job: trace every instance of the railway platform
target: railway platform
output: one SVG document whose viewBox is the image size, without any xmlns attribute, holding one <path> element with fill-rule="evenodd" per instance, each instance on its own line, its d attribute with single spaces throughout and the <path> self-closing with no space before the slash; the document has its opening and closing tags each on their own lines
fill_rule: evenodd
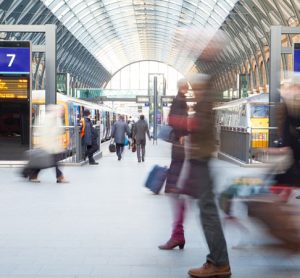
<svg viewBox="0 0 300 278">
<path fill-rule="evenodd" d="M 159 195 L 153 195 L 143 186 L 145 178 L 154 164 L 168 165 L 170 161 L 170 145 L 159 141 L 157 145 L 148 142 L 145 163 L 138 163 L 135 154 L 126 149 L 123 160 L 118 161 L 115 155 L 108 152 L 107 145 L 102 146 L 103 156 L 98 166 L 64 167 L 64 173 L 70 184 L 56 184 L 54 169 L 42 171 L 40 177 L 41 183 L 33 184 L 23 180 L 18 174 L 19 168 L 0 168 L 0 277 L 29 277 L 90 278 L 136 277 L 177 278 L 188 277 L 187 272 L 189 268 L 201 265 L 204 261 L 207 251 L 205 240 L 199 224 L 198 210 L 194 202 L 190 199 L 185 227 L 187 243 L 184 250 L 160 251 L 157 246 L 167 240 L 170 233 L 172 212 L 169 197 L 163 193 Z M 300 256 L 284 254 L 273 246 L 274 241 L 262 232 L 262 227 L 247 221 L 247 232 L 231 225 L 224 226 L 230 257 L 233 278 L 280 278 L 284 277 L 295 278 L 300 277 Z M 234 177 L 241 175 L 241 170 L 246 176 L 266 169 L 248 169 L 215 159 L 212 164 L 217 191 L 223 187 Z"/>
</svg>

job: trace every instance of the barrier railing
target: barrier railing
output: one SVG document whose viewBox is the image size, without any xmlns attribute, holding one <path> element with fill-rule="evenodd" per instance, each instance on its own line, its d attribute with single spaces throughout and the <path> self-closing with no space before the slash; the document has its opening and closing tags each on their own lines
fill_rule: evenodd
<svg viewBox="0 0 300 278">
<path fill-rule="evenodd" d="M 271 134 L 272 133 L 276 132 L 277 128 L 278 127 L 252 127 L 254 128 L 250 128 L 250 143 L 249 148 L 250 158 L 250 162 L 248 163 L 261 162 L 265 162 L 269 160 L 266 156 L 268 155 L 268 152 L 265 152 L 261 150 L 267 148 L 270 146 Z"/>
<path fill-rule="evenodd" d="M 246 163 L 249 163 L 249 152 L 250 138 L 250 134 L 247 129 L 248 128 L 238 128 L 228 127 L 222 126 L 220 129 L 220 151 L 223 153 L 238 159 Z"/>
</svg>

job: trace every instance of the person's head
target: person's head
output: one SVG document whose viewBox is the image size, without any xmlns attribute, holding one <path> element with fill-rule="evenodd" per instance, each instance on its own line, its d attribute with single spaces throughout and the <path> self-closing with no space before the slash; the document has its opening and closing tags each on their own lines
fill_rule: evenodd
<svg viewBox="0 0 300 278">
<path fill-rule="evenodd" d="M 119 115 L 119 119 L 120 121 L 124 121 L 124 116 L 123 115 Z"/>
<path fill-rule="evenodd" d="M 140 120 L 144 120 L 145 119 L 144 115 L 140 115 Z"/>
<path fill-rule="evenodd" d="M 288 112 L 298 118 L 300 118 L 300 73 L 296 72 L 292 72 L 287 74 L 289 78 L 289 79 L 285 80 L 282 86 L 281 91 L 281 95 L 288 109 Z"/>
<path fill-rule="evenodd" d="M 46 108 L 46 112 L 48 113 L 55 114 L 57 116 L 62 116 L 64 112 L 64 107 L 62 105 L 58 105 L 50 104 L 51 105 L 47 105 Z"/>
<path fill-rule="evenodd" d="M 83 113 L 84 117 L 89 117 L 91 114 L 89 110 L 87 109 L 85 109 Z"/>
<path fill-rule="evenodd" d="M 185 78 L 183 78 L 179 80 L 178 81 L 177 83 L 178 93 L 183 96 L 188 92 L 189 86 L 187 80 Z"/>
<path fill-rule="evenodd" d="M 194 74 L 190 76 L 189 81 L 190 84 L 192 88 L 196 101 L 198 102 L 202 101 L 205 97 L 207 98 L 208 96 L 210 84 L 210 76 L 205 74 Z"/>
</svg>

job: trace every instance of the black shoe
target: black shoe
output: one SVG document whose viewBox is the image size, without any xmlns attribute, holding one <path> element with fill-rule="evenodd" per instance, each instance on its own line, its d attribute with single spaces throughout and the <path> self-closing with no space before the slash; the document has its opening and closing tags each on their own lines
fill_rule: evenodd
<svg viewBox="0 0 300 278">
<path fill-rule="evenodd" d="M 300 195 L 295 197 L 297 198 L 295 199 L 300 199 Z"/>
<path fill-rule="evenodd" d="M 91 161 L 93 162 L 89 162 L 89 165 L 98 165 L 99 163 L 95 161 Z"/>
<path fill-rule="evenodd" d="M 141 160 L 138 160 L 138 163 L 141 163 Z"/>
<path fill-rule="evenodd" d="M 146 159 L 142 158 L 142 162 L 146 161 L 144 160 Z"/>
</svg>

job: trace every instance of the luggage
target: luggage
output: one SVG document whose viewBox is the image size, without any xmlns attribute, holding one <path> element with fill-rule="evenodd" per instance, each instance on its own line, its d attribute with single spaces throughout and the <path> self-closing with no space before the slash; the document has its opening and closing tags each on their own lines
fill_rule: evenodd
<svg viewBox="0 0 300 278">
<path fill-rule="evenodd" d="M 173 128 L 169 125 L 162 125 L 159 132 L 158 137 L 160 139 L 166 142 L 171 143 L 174 141 L 175 137 Z"/>
<path fill-rule="evenodd" d="M 54 155 L 51 154 L 45 150 L 40 148 L 35 148 L 37 149 L 32 149 L 26 152 L 26 153 L 28 160 L 29 160 L 27 166 L 26 164 L 26 168 L 33 169 L 44 169 L 52 167 L 56 164 L 55 163 Z"/>
<path fill-rule="evenodd" d="M 113 153 L 114 152 L 116 152 L 116 147 L 113 141 L 110 141 L 109 147 L 109 151 Z"/>
<path fill-rule="evenodd" d="M 125 137 L 124 146 L 128 146 L 129 145 L 129 141 L 128 137 Z"/>
<path fill-rule="evenodd" d="M 137 147 L 135 141 L 132 145 L 132 152 L 136 152 L 137 151 Z"/>
<path fill-rule="evenodd" d="M 156 164 L 152 170 L 151 170 L 147 179 L 145 183 L 145 186 L 149 189 L 155 194 L 159 194 L 160 191 L 164 184 L 167 177 L 168 168 L 166 167 L 162 167 L 157 165 Z"/>
<path fill-rule="evenodd" d="M 280 240 L 284 245 L 282 246 L 286 249 L 293 251 L 300 251 L 300 205 L 294 205 L 284 202 L 277 196 L 273 194 L 268 194 L 266 195 L 259 196 L 250 199 L 246 201 L 248 207 L 248 211 L 249 215 L 258 219 L 266 226 L 270 234 Z"/>
</svg>

